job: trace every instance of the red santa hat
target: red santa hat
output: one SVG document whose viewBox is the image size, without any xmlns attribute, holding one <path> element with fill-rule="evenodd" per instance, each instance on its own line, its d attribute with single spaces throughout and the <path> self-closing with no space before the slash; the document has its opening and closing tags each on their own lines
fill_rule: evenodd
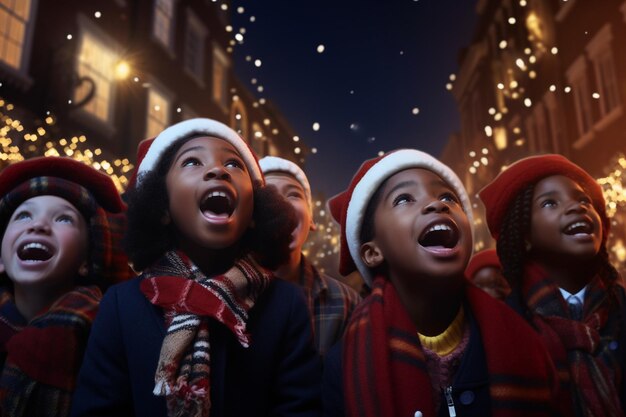
<svg viewBox="0 0 626 417">
<path fill-rule="evenodd" d="M 134 178 L 139 184 L 141 181 L 141 177 L 155 168 L 159 162 L 164 152 L 177 141 L 194 136 L 210 136 L 222 139 L 230 143 L 241 156 L 253 181 L 258 181 L 262 184 L 264 183 L 263 176 L 256 156 L 247 143 L 241 136 L 228 126 L 218 121 L 206 118 L 195 118 L 175 124 L 167 128 L 154 138 L 141 142 L 138 151 L 138 166 L 136 170 L 136 175 L 131 180 L 131 185 Z"/>
<path fill-rule="evenodd" d="M 299 182 L 303 189 L 310 208 L 312 209 L 312 198 L 310 185 L 306 175 L 302 169 L 298 165 L 291 161 L 279 157 L 271 156 L 267 156 L 259 160 L 260 167 L 264 175 L 268 175 L 269 173 L 280 172 L 286 173 L 294 177 Z"/>
<path fill-rule="evenodd" d="M 474 276 L 477 272 L 486 267 L 492 267 L 501 270 L 501 264 L 498 257 L 496 249 L 487 249 L 473 255 L 466 269 L 466 275 L 469 279 L 473 279 Z"/>
<path fill-rule="evenodd" d="M 556 175 L 563 175 L 578 183 L 589 195 L 596 210 L 600 215 L 603 226 L 603 238 L 606 239 L 610 226 L 610 221 L 606 213 L 605 201 L 603 196 L 602 189 L 595 179 L 584 170 L 561 155 L 555 154 L 546 154 L 537 156 L 528 157 L 515 162 L 502 172 L 490 183 L 480 191 L 479 195 L 485 206 L 487 223 L 492 236 L 497 240 L 499 236 L 503 220 L 511 204 L 518 194 L 528 186 L 535 184 L 544 178 Z"/>
<path fill-rule="evenodd" d="M 360 236 L 366 210 L 371 198 L 385 180 L 396 173 L 410 168 L 422 168 L 432 171 L 444 180 L 452 189 L 460 200 L 463 209 L 472 225 L 472 211 L 470 201 L 464 186 L 457 176 L 449 167 L 430 155 L 414 149 L 402 149 L 383 154 L 385 155 L 365 161 L 354 176 L 347 190 L 329 200 L 329 208 L 334 219 L 340 224 L 341 233 L 340 263 L 339 267 L 341 275 L 347 275 L 357 268 L 367 285 L 371 287 L 373 278 L 369 269 L 362 261 L 359 253 L 359 249 L 361 245 Z"/>
</svg>

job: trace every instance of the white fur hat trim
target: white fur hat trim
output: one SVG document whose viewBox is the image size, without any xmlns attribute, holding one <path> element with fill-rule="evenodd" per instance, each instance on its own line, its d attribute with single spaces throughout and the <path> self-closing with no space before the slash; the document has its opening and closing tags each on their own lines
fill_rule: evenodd
<svg viewBox="0 0 626 417">
<path fill-rule="evenodd" d="M 276 172 L 282 172 L 287 173 L 294 177 L 300 184 L 305 192 L 307 201 L 310 207 L 312 208 L 312 198 L 310 185 L 306 175 L 298 165 L 291 161 L 279 157 L 271 156 L 266 156 L 259 160 L 259 164 L 264 175 L 266 176 L 271 173 Z"/>
<path fill-rule="evenodd" d="M 223 123 L 211 119 L 203 118 L 195 118 L 178 123 L 171 126 L 162 131 L 155 139 L 140 164 L 137 173 L 137 181 L 141 182 L 141 176 L 155 168 L 165 150 L 177 141 L 195 135 L 204 135 L 216 137 L 224 140 L 230 143 L 238 152 L 241 156 L 253 180 L 258 180 L 263 183 L 263 177 L 256 158 L 243 138 L 232 129 Z"/>
</svg>

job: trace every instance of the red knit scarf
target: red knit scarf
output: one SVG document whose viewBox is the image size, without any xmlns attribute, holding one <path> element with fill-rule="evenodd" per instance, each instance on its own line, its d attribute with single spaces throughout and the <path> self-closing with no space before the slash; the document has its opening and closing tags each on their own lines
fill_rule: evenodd
<svg viewBox="0 0 626 417">
<path fill-rule="evenodd" d="M 247 329 L 248 312 L 271 281 L 272 274 L 258 266 L 250 256 L 238 260 L 230 270 L 219 276 L 207 277 L 181 252 L 168 252 L 159 263 L 144 271 L 144 279 L 141 283 L 141 291 L 151 303 L 164 309 L 168 329 L 162 345 L 155 380 L 154 395 L 166 395 L 169 416 L 210 416 L 210 364 L 209 319 L 214 319 L 225 325 L 235 336 L 243 347 L 249 347 L 250 339 Z"/>
<path fill-rule="evenodd" d="M 615 343 L 622 327 L 619 313 L 623 297 L 619 297 L 618 284 L 605 282 L 599 275 L 593 278 L 587 288 L 583 309 L 583 317 L 581 321 L 572 320 L 566 303 L 556 285 L 538 265 L 531 264 L 526 267 L 522 289 L 524 301 L 532 315 L 532 322 L 543 338 L 557 368 L 562 385 L 571 391 L 577 416 L 604 417 L 623 416 L 618 391 L 622 379 Z"/>
<path fill-rule="evenodd" d="M 4 289 L 0 293 L 0 351 L 6 357 L 0 378 L 0 406 L 2 415 L 18 416 L 25 415 L 50 416 L 69 416 L 71 397 L 82 360 L 92 322 L 97 312 L 102 292 L 96 287 L 78 287 L 62 296 L 48 309 L 35 317 L 28 324 L 16 308 L 12 294 Z"/>
<path fill-rule="evenodd" d="M 345 336 L 343 357 L 344 389 L 347 415 L 352 417 L 411 416 L 418 410 L 426 417 L 434 416 L 435 412 L 424 352 L 420 345 L 416 330 L 393 285 L 383 277 L 376 277 L 371 295 L 362 302 L 353 314 Z M 466 285 L 466 293 L 472 313 L 479 326 L 490 378 L 490 392 L 493 417 L 526 416 L 550 416 L 553 386 L 553 368 L 540 341 L 526 324 L 503 304 L 470 285 Z"/>
</svg>

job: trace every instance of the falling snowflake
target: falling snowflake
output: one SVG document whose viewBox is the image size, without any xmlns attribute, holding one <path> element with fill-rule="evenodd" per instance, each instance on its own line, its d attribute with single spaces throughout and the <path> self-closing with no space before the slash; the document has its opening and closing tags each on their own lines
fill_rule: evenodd
<svg viewBox="0 0 626 417">
<path fill-rule="evenodd" d="M 320 127 L 320 124 L 317 122 L 315 122 L 314 124 L 313 122 L 312 129 L 315 131 L 319 131 Z"/>
<path fill-rule="evenodd" d="M 325 48 L 326 47 L 322 44 L 321 44 L 317 46 L 317 52 L 320 53 L 320 54 L 324 52 Z"/>
</svg>

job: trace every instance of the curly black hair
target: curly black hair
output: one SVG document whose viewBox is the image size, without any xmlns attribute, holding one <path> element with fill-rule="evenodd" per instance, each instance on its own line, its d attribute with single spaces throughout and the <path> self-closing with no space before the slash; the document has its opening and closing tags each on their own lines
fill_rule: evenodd
<svg viewBox="0 0 626 417">
<path fill-rule="evenodd" d="M 526 239 L 531 229 L 531 221 L 532 201 L 535 185 L 533 184 L 523 189 L 514 199 L 509 206 L 503 220 L 496 248 L 503 270 L 503 274 L 513 289 L 518 289 L 517 293 L 521 296 L 521 285 L 523 278 L 525 264 L 527 260 Z M 608 283 L 614 283 L 619 277 L 619 273 L 609 261 L 606 245 L 603 244 L 595 258 L 596 268 L 602 278 Z"/>
<path fill-rule="evenodd" d="M 173 223 L 165 224 L 162 220 L 169 210 L 169 201 L 165 179 L 178 150 L 193 137 L 188 137 L 177 142 L 165 150 L 155 168 L 141 177 L 141 183 L 137 186 L 130 187 L 125 196 L 128 207 L 128 226 L 124 241 L 124 247 L 135 270 L 140 271 L 154 263 L 166 252 L 176 248 L 176 235 Z M 274 269 L 289 259 L 291 234 L 297 225 L 297 220 L 295 212 L 289 203 L 285 201 L 274 187 L 266 187 L 254 180 L 253 185 L 254 211 L 253 216 L 254 227 L 247 230 L 239 243 L 240 256 L 250 251 L 261 265 L 269 269 Z"/>
</svg>

